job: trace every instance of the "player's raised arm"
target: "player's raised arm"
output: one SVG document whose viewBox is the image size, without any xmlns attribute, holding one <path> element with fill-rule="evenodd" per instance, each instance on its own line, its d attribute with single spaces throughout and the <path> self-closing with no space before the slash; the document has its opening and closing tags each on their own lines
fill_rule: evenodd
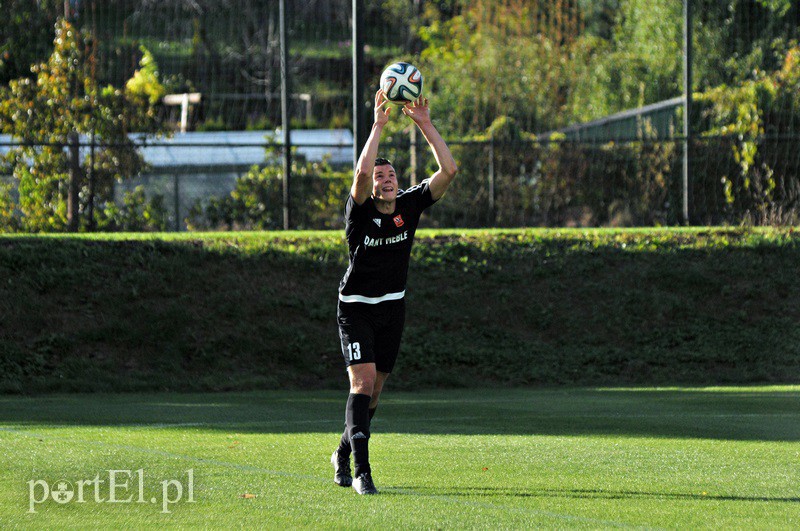
<svg viewBox="0 0 800 531">
<path fill-rule="evenodd" d="M 431 178 L 429 185 L 433 199 L 437 200 L 442 197 L 457 173 L 458 167 L 447 145 L 431 121 L 427 98 L 420 97 L 415 101 L 409 103 L 403 107 L 403 113 L 410 117 L 416 124 L 422 133 L 432 150 L 439 167 Z"/>
<path fill-rule="evenodd" d="M 372 183 L 374 164 L 377 154 L 383 127 L 388 121 L 391 108 L 387 106 L 388 102 L 382 90 L 378 90 L 375 96 L 374 121 L 369 138 L 363 148 L 356 165 L 353 184 L 351 188 L 351 194 L 357 204 L 361 205 L 370 197 L 373 187 Z"/>
</svg>

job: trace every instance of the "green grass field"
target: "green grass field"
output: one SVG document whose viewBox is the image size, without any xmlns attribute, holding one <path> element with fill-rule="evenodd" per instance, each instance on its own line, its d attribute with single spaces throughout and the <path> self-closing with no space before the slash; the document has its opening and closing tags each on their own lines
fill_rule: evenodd
<svg viewBox="0 0 800 531">
<path fill-rule="evenodd" d="M 542 389 L 442 390 L 413 393 L 388 391 L 373 423 L 371 455 L 379 497 L 361 497 L 332 483 L 329 457 L 342 429 L 344 393 L 331 391 L 281 391 L 211 394 L 90 394 L 0 397 L 0 528 L 264 527 L 273 528 L 602 528 L 625 527 L 672 528 L 800 528 L 800 386 L 761 387 L 641 389 Z M 72 492 L 74 499 L 62 504 L 50 497 L 41 503 L 31 503 L 30 485 L 35 479 L 33 500 L 44 500 L 45 487 Z M 109 470 L 118 470 L 115 499 L 131 501 L 110 503 Z M 77 501 L 77 484 L 84 480 L 83 503 Z"/>
</svg>

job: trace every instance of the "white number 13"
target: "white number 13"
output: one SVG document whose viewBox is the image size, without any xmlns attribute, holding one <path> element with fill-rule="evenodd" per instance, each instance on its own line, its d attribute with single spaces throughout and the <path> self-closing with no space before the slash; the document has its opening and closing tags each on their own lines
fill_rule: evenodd
<svg viewBox="0 0 800 531">
<path fill-rule="evenodd" d="M 352 360 L 361 360 L 360 342 L 356 342 L 348 345 L 349 358 L 352 362 Z"/>
</svg>

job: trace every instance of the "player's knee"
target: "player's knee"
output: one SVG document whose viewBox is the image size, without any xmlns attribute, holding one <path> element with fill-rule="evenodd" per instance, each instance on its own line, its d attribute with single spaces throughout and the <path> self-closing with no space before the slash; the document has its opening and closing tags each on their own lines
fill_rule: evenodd
<svg viewBox="0 0 800 531">
<path fill-rule="evenodd" d="M 354 394 L 360 394 L 367 395 L 371 397 L 373 393 L 375 385 L 375 378 L 368 376 L 362 376 L 364 377 L 354 378 L 351 382 L 351 388 L 350 392 Z"/>
<path fill-rule="evenodd" d="M 351 366 L 349 370 L 350 374 L 350 392 L 354 394 L 360 394 L 372 396 L 376 383 L 376 372 L 373 364 L 361 364 L 359 365 Z"/>
</svg>

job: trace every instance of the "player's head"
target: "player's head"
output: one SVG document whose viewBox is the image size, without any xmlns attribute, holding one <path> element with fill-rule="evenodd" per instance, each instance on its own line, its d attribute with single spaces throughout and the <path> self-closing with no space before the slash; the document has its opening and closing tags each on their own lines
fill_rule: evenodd
<svg viewBox="0 0 800 531">
<path fill-rule="evenodd" d="M 398 192 L 398 184 L 396 172 L 390 161 L 384 158 L 376 158 L 373 173 L 373 196 L 377 199 L 390 202 L 395 200 Z"/>
</svg>

